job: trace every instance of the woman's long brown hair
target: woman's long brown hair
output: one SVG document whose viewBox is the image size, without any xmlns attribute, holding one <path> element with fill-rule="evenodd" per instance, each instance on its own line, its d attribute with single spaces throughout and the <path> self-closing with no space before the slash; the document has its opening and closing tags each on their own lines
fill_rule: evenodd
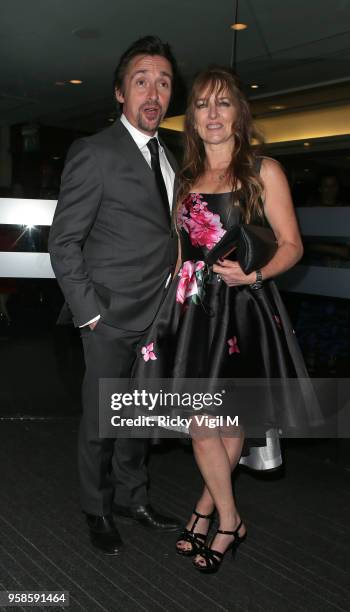
<svg viewBox="0 0 350 612">
<path fill-rule="evenodd" d="M 184 156 L 183 163 L 179 176 L 177 199 L 178 208 L 198 179 L 204 174 L 206 167 L 206 157 L 203 142 L 196 131 L 194 115 L 197 101 L 205 91 L 208 98 L 214 91 L 217 96 L 223 92 L 230 97 L 237 111 L 237 117 L 233 126 L 234 138 L 234 147 L 231 160 L 227 170 L 227 175 L 233 192 L 237 190 L 237 185 L 241 185 L 240 192 L 243 197 L 240 199 L 244 220 L 248 223 L 256 216 L 263 216 L 263 205 L 262 201 L 263 185 L 257 166 L 257 151 L 252 145 L 253 137 L 257 142 L 262 143 L 262 137 L 254 130 L 252 117 L 248 102 L 240 87 L 237 77 L 229 69 L 222 67 L 213 67 L 201 73 L 195 78 L 189 98 L 185 119 L 184 148 Z"/>
</svg>

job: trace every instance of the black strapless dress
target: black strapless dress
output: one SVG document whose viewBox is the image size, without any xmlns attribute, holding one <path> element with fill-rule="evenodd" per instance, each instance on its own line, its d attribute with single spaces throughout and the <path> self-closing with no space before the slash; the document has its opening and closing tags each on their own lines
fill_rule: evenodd
<svg viewBox="0 0 350 612">
<path fill-rule="evenodd" d="M 284 379 L 299 378 L 308 379 L 306 368 L 286 311 L 274 282 L 268 279 L 261 289 L 254 290 L 247 286 L 229 287 L 203 263 L 205 255 L 223 235 L 227 229 L 241 222 L 241 210 L 232 204 L 232 193 L 210 194 L 191 193 L 184 201 L 179 211 L 177 221 L 181 244 L 182 266 L 178 275 L 172 282 L 155 319 L 139 348 L 134 374 L 137 379 L 160 378 L 228 378 L 232 379 L 253 378 Z M 280 447 L 277 432 L 278 426 L 295 425 L 295 411 L 290 409 L 294 398 L 285 397 L 285 410 L 279 406 L 279 414 L 283 413 L 282 424 L 277 418 L 269 431 L 266 443 L 251 447 L 250 456 L 242 457 L 241 462 L 255 469 L 272 469 L 281 463 Z M 304 411 L 311 414 L 299 415 L 302 421 L 315 417 L 315 401 L 310 409 L 311 388 L 307 388 Z M 271 422 L 271 412 L 270 407 L 267 422 Z"/>
</svg>

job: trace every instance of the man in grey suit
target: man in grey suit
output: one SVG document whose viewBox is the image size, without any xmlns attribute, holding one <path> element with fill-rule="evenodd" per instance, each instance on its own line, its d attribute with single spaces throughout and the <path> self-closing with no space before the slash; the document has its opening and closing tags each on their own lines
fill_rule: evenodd
<svg viewBox="0 0 350 612">
<path fill-rule="evenodd" d="M 68 151 L 58 203 L 50 235 L 49 246 L 53 268 L 66 300 L 61 316 L 61 323 L 70 315 L 81 330 L 86 368 L 82 391 L 83 407 L 78 449 L 82 507 L 86 515 L 92 544 L 107 554 L 116 554 L 123 545 L 112 514 L 119 515 L 157 529 L 177 529 L 178 522 L 155 511 L 147 499 L 146 440 L 134 438 L 100 439 L 98 433 L 98 392 L 99 378 L 129 378 L 136 355 L 136 348 L 144 332 L 153 321 L 162 299 L 166 282 L 175 264 L 177 253 L 177 239 L 170 220 L 176 162 L 166 147 L 159 142 L 157 129 L 167 110 L 171 95 L 176 65 L 169 46 L 156 37 L 148 36 L 137 41 L 123 54 L 115 71 L 115 95 L 123 110 L 122 116 L 112 126 L 97 134 L 77 140 Z"/>
</svg>

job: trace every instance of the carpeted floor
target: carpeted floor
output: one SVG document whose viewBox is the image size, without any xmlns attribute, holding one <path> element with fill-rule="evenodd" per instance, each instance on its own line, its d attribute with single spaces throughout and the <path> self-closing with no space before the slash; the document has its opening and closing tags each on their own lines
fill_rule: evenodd
<svg viewBox="0 0 350 612">
<path fill-rule="evenodd" d="M 174 550 L 175 535 L 149 532 L 137 525 L 118 523 L 126 548 L 118 557 L 106 557 L 91 548 L 84 519 L 79 507 L 76 462 L 76 443 L 80 405 L 80 384 L 83 368 L 79 335 L 71 329 L 57 329 L 34 310 L 24 322 L 0 333 L 0 472 L 1 476 L 0 513 L 0 590 L 68 591 L 70 595 L 70 610 L 121 612 L 198 611 L 329 612 L 350 610 L 350 576 L 349 559 L 350 527 L 349 444 L 345 441 L 285 441 L 285 467 L 281 473 L 257 476 L 241 469 L 235 479 L 235 488 L 241 514 L 248 526 L 248 538 L 239 551 L 234 563 L 228 555 L 218 575 L 204 577 L 192 568 L 191 560 L 179 557 Z M 178 516 L 186 523 L 202 484 L 189 448 L 172 444 L 154 447 L 150 457 L 151 501 L 156 508 Z M 33 324 L 34 314 L 39 322 Z"/>
<path fill-rule="evenodd" d="M 241 470 L 234 482 L 241 514 L 247 524 L 249 536 L 240 549 L 234 562 L 228 557 L 217 575 L 204 577 L 191 568 L 191 560 L 178 557 L 174 551 L 174 534 L 163 535 L 119 522 L 126 549 L 117 557 L 106 557 L 90 548 L 83 515 L 79 511 L 76 460 L 77 418 L 71 417 L 42 421 L 2 421 L 0 431 L 1 496 L 0 507 L 0 590 L 51 590 L 70 591 L 70 610 L 121 612 L 196 611 L 333 612 L 350 610 L 349 526 L 350 504 L 349 474 L 344 467 L 323 461 L 323 447 L 316 444 L 288 444 L 284 473 L 258 477 Z M 195 501 L 201 484 L 190 450 L 173 444 L 173 448 L 156 448 L 150 456 L 151 500 L 155 507 L 179 516 L 185 523 Z"/>
</svg>

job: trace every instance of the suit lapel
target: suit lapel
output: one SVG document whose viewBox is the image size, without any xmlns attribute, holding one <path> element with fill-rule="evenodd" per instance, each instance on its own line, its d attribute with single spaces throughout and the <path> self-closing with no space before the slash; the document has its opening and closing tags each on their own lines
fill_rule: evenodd
<svg viewBox="0 0 350 612">
<path fill-rule="evenodd" d="M 117 138 L 118 148 L 122 150 L 123 155 L 132 165 L 138 178 L 144 183 L 146 188 L 152 192 L 154 189 L 154 175 L 152 170 L 147 163 L 142 153 L 125 127 L 118 119 L 112 128 Z"/>
</svg>

